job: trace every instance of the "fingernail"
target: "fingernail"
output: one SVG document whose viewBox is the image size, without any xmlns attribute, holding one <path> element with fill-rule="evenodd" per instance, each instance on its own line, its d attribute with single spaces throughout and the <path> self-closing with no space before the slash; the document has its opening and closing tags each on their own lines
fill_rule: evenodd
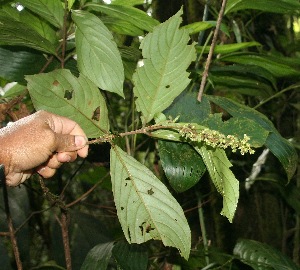
<svg viewBox="0 0 300 270">
<path fill-rule="evenodd" d="M 79 147 L 84 146 L 86 145 L 87 141 L 87 139 L 86 138 L 82 136 L 76 135 L 75 138 L 75 145 Z"/>
</svg>

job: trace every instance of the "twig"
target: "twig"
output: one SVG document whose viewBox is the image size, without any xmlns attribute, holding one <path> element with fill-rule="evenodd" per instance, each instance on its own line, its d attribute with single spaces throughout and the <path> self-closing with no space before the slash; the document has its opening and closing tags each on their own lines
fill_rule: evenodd
<svg viewBox="0 0 300 270">
<path fill-rule="evenodd" d="M 71 207 L 76 204 L 85 199 L 98 185 L 102 183 L 105 178 L 109 175 L 109 172 L 101 179 L 91 188 L 74 201 L 66 205 L 67 208 Z"/>
<path fill-rule="evenodd" d="M 4 204 L 7 221 L 9 231 L 9 235 L 10 237 L 13 250 L 16 264 L 18 270 L 22 270 L 23 269 L 18 247 L 12 220 L 10 212 L 9 205 L 7 189 L 5 178 L 4 169 L 4 165 L 0 165 L 0 179 L 2 179 L 3 183 L 2 182 L 3 188 L 3 194 Z"/>
<path fill-rule="evenodd" d="M 62 209 L 61 216 L 61 221 L 60 219 L 61 225 L 62 235 L 64 248 L 66 265 L 66 269 L 68 270 L 72 270 L 71 251 L 70 252 L 69 235 L 68 225 L 69 221 L 69 214 L 67 211 L 63 210 Z"/>
<path fill-rule="evenodd" d="M 209 68 L 211 63 L 214 50 L 217 40 L 222 20 L 226 5 L 227 1 L 228 0 L 223 0 L 222 3 L 218 18 L 211 45 L 207 59 L 205 66 L 204 73 L 203 71 L 201 83 L 198 95 L 197 100 L 201 102 L 202 97 L 206 83 L 208 75 Z"/>
</svg>

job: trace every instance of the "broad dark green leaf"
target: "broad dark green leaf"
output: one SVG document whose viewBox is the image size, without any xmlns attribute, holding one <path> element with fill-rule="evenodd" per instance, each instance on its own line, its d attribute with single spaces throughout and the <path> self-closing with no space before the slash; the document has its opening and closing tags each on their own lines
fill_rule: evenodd
<svg viewBox="0 0 300 270">
<path fill-rule="evenodd" d="M 36 14 L 37 14 L 58 28 L 62 28 L 63 26 L 63 21 L 64 11 L 62 3 L 60 0 L 19 0 L 21 1 L 17 1 L 22 4 L 25 8 L 30 10 Z"/>
<path fill-rule="evenodd" d="M 0 14 L 11 18 L 11 20 L 15 20 L 20 22 L 31 28 L 41 35 L 41 36 L 49 41 L 53 44 L 56 45 L 58 42 L 58 37 L 55 31 L 52 27 L 51 25 L 40 17 L 35 15 L 26 9 L 21 10 L 23 11 L 18 11 L 17 9 L 7 5 L 6 5 L 0 10 Z"/>
<path fill-rule="evenodd" d="M 18 46 L 27 47 L 42 51 L 47 53 L 56 54 L 56 49 L 54 45 L 48 40 L 42 36 L 37 32 L 29 26 L 21 22 L 14 20 L 10 17 L 0 14 L 0 45 Z"/>
<path fill-rule="evenodd" d="M 118 5 L 114 5 L 110 4 L 108 5 L 104 4 L 88 3 L 87 2 L 86 7 L 95 11 L 101 12 L 119 20 L 126 21 L 136 27 L 137 27 L 142 30 L 149 31 L 147 32 L 152 31 L 155 26 L 159 24 L 159 22 L 151 17 L 146 13 L 139 9 L 130 6 Z"/>
<path fill-rule="evenodd" d="M 46 61 L 45 57 L 40 53 L 35 51 L 17 50 L 19 49 L 14 50 L 2 47 L 0 47 L 0 63 L 1 61 L 0 70 L 0 77 L 5 78 L 6 80 L 19 82 L 20 83 L 25 84 L 24 76 L 38 73 L 42 68 Z"/>
<path fill-rule="evenodd" d="M 298 13 L 300 9 L 300 5 L 299 1 L 295 0 L 275 0 L 277 1 L 271 0 L 250 0 L 252 1 L 246 0 L 228 0 L 225 11 L 225 15 L 226 14 L 237 11 L 247 9 L 252 9 L 261 10 L 266 12 L 283 13 Z"/>
<path fill-rule="evenodd" d="M 114 40 L 112 35 L 100 19 L 91 13 L 84 11 L 72 11 L 72 17 L 77 27 L 75 32 L 77 57 L 78 61 L 78 68 L 82 74 L 83 74 L 102 89 L 116 93 L 123 97 L 124 97 L 123 90 L 124 74 L 124 70 L 120 53 Z"/>
<path fill-rule="evenodd" d="M 172 142 L 159 140 L 158 144 L 159 150 L 159 154 L 162 166 L 172 188 L 177 192 L 183 192 L 194 186 L 200 179 L 206 170 L 206 168 L 201 157 L 189 144 Z"/>
<path fill-rule="evenodd" d="M 288 180 L 290 180 L 294 174 L 297 167 L 298 157 L 297 153 L 293 146 L 285 139 L 280 135 L 276 129 L 273 124 L 266 116 L 251 108 L 238 103 L 226 98 L 215 96 L 207 96 L 208 99 L 219 106 L 224 109 L 234 117 L 250 119 L 267 131 L 270 132 L 265 144 L 270 150 L 279 160 L 283 166 L 286 172 Z"/>
<path fill-rule="evenodd" d="M 177 96 L 183 91 L 190 81 L 187 69 L 196 56 L 194 46 L 188 44 L 190 38 L 187 30 L 179 29 L 182 11 L 179 11 L 178 13 L 165 22 L 156 27 L 153 32 L 147 35 L 141 44 L 144 65 L 138 68 L 133 76 L 133 80 L 135 85 L 133 90 L 136 97 L 136 104 L 137 108 L 142 114 L 142 119 L 144 124 L 152 120 L 156 114 L 161 112 L 168 107 Z"/>
<path fill-rule="evenodd" d="M 267 98 L 271 96 L 273 92 L 273 86 L 268 83 L 262 80 L 258 80 L 253 78 L 251 78 L 244 76 L 240 76 L 232 74 L 227 76 L 221 75 L 210 74 L 209 79 L 212 84 L 212 86 L 215 91 L 219 91 L 232 92 L 239 93 L 251 96 L 255 96 L 262 99 Z"/>
<path fill-rule="evenodd" d="M 242 262 L 250 266 L 255 270 L 299 270 L 299 267 L 289 258 L 274 248 L 266 244 L 252 240 L 240 239 L 236 244 L 233 251 L 234 255 L 238 256 Z"/>
<path fill-rule="evenodd" d="M 289 77 L 296 77 L 300 76 L 299 64 L 292 65 L 291 60 L 288 58 L 283 57 L 266 55 L 251 53 L 235 53 L 235 54 L 223 56 L 218 59 L 222 62 L 229 62 L 241 64 L 246 65 L 254 65 L 266 69 L 274 76 L 278 78 Z"/>
<path fill-rule="evenodd" d="M 191 232 L 182 208 L 166 187 L 148 168 L 126 153 L 117 146 L 114 146 L 111 150 L 110 166 L 111 172 L 112 188 L 118 216 L 120 222 L 126 239 L 130 243 L 143 243 L 152 239 L 161 240 L 165 246 L 171 246 L 177 248 L 182 256 L 186 259 L 189 257 L 191 245 Z"/>
<path fill-rule="evenodd" d="M 119 242 L 114 245 L 113 251 L 113 256 L 122 270 L 146 270 L 148 265 L 148 253 L 146 248 L 142 245 L 133 244 L 129 244 L 126 242 Z"/>
<path fill-rule="evenodd" d="M 261 44 L 253 41 L 254 42 L 246 42 L 230 44 L 220 45 L 216 45 L 214 49 L 214 53 L 217 54 L 226 54 L 235 52 L 251 47 L 257 46 L 261 46 Z M 204 53 L 208 53 L 210 49 L 210 46 L 206 46 L 204 49 L 202 46 L 196 46 L 196 49 L 198 53 L 201 53 L 203 51 Z"/>
<path fill-rule="evenodd" d="M 112 255 L 112 251 L 114 244 L 114 242 L 110 242 L 106 243 L 100 244 L 91 249 L 86 257 L 82 266 L 79 270 L 96 270 L 103 269 L 103 270 L 107 269 L 108 264 L 110 259 Z"/>
<path fill-rule="evenodd" d="M 102 22 L 106 25 L 109 30 L 116 33 L 124 35 L 133 36 L 142 36 L 144 35 L 144 31 L 141 29 L 125 20 L 122 20 L 120 19 L 107 16 L 102 18 L 101 17 Z"/>
<path fill-rule="evenodd" d="M 211 74 L 219 76 L 228 76 L 228 77 L 236 75 L 245 77 L 246 78 L 250 78 L 265 82 L 270 82 L 274 89 L 276 89 L 276 78 L 266 69 L 262 67 L 254 65 L 250 65 L 246 64 L 245 65 L 239 64 L 233 64 L 235 65 L 217 66 L 211 66 L 210 71 Z M 223 82 L 226 83 L 226 81 Z"/>
<path fill-rule="evenodd" d="M 81 74 L 79 78 L 74 77 L 69 70 L 65 70 L 61 69 L 45 74 L 41 74 L 26 76 L 26 80 L 28 81 L 28 89 L 34 105 L 37 110 L 45 110 L 68 117 L 79 123 L 88 137 L 93 138 L 101 136 L 109 130 L 108 114 L 105 101 L 97 87 L 87 78 Z"/>
</svg>

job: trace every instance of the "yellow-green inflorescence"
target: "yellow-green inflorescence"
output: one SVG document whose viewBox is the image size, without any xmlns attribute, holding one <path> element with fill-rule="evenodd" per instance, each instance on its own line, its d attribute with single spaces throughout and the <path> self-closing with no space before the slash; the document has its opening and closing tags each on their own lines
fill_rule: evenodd
<svg viewBox="0 0 300 270">
<path fill-rule="evenodd" d="M 250 137 L 245 134 L 242 140 L 233 135 L 225 135 L 217 131 L 206 128 L 199 130 L 194 126 L 190 124 L 186 124 L 179 130 L 179 134 L 184 138 L 193 142 L 203 142 L 208 145 L 215 148 L 217 147 L 225 149 L 230 147 L 235 153 L 238 149 L 243 156 L 246 153 L 254 154 L 254 150 L 251 147 L 250 142 L 249 144 Z"/>
</svg>

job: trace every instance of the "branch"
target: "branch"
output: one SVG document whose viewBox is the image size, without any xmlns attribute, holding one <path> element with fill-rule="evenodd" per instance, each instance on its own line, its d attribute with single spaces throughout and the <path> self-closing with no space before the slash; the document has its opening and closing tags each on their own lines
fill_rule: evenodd
<svg viewBox="0 0 300 270">
<path fill-rule="evenodd" d="M 7 190 L 6 182 L 5 180 L 4 165 L 0 165 L 0 179 L 2 180 L 3 190 L 3 194 L 4 204 L 7 221 L 9 231 L 9 235 L 10 237 L 13 250 L 17 268 L 18 270 L 22 270 L 23 269 L 17 244 L 17 239 L 16 241 L 15 233 L 9 207 L 8 195 Z"/>
<path fill-rule="evenodd" d="M 197 100 L 201 102 L 202 97 L 207 79 L 208 75 L 209 68 L 211 63 L 214 50 L 217 40 L 222 20 L 226 5 L 227 1 L 228 0 L 223 0 L 221 10 L 220 10 L 216 26 L 210 49 L 205 66 L 204 73 L 203 71 L 201 83 L 198 95 Z"/>
</svg>

